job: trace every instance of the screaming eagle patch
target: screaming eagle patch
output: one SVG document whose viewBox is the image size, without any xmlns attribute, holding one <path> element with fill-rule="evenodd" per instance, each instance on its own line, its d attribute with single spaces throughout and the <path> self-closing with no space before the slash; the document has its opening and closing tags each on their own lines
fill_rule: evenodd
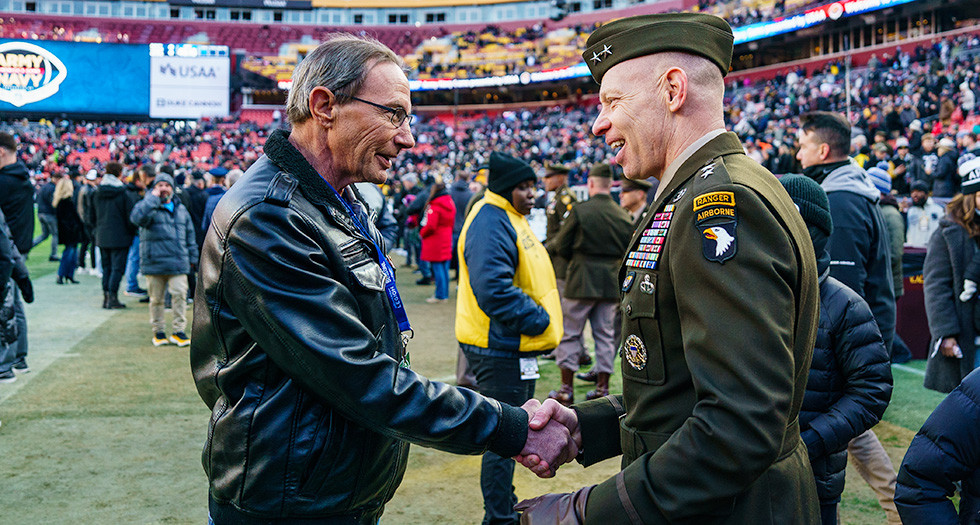
<svg viewBox="0 0 980 525">
<path fill-rule="evenodd" d="M 703 255 L 707 260 L 724 264 L 724 262 L 734 257 L 737 251 L 737 211 L 733 192 L 719 191 L 699 195 L 694 200 L 693 210 L 695 214 L 695 230 L 701 238 Z"/>
</svg>

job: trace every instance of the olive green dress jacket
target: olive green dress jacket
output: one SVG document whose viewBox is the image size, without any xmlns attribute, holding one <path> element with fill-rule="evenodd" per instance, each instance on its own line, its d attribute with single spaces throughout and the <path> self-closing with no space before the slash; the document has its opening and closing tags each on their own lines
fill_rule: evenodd
<svg viewBox="0 0 980 525">
<path fill-rule="evenodd" d="M 625 393 L 577 405 L 583 440 L 582 464 L 588 465 L 622 453 L 622 472 L 594 488 L 587 502 L 586 523 L 701 524 L 819 524 L 819 510 L 815 484 L 797 420 L 804 393 L 819 314 L 816 258 L 803 220 L 776 177 L 746 156 L 736 135 L 727 132 L 709 141 L 681 166 L 634 233 L 620 272 L 623 320 L 622 369 Z"/>
<path fill-rule="evenodd" d="M 555 191 L 554 199 L 548 205 L 546 209 L 546 246 L 557 237 L 563 223 L 570 213 L 573 206 L 577 201 L 573 193 L 567 185 L 563 185 Z M 568 264 L 568 259 L 550 249 L 548 249 L 551 258 L 557 279 L 562 281 L 566 279 L 566 272 Z"/>
<path fill-rule="evenodd" d="M 569 261 L 566 270 L 564 297 L 587 300 L 619 300 L 618 276 L 622 258 L 634 230 L 631 216 L 607 194 L 595 194 L 586 201 L 574 204 L 557 235 L 547 246 L 549 252 L 555 253 Z"/>
</svg>

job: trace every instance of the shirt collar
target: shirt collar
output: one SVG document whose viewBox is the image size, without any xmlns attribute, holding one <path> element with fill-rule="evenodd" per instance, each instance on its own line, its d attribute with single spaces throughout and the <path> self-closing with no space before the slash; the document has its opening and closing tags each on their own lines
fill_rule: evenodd
<svg viewBox="0 0 980 525">
<path fill-rule="evenodd" d="M 701 148 L 710 141 L 726 132 L 724 128 L 721 128 L 710 131 L 690 145 L 676 158 L 671 163 L 665 171 L 659 182 L 656 194 L 654 199 L 659 199 L 662 193 L 676 174 L 676 171 L 692 156 Z"/>
</svg>

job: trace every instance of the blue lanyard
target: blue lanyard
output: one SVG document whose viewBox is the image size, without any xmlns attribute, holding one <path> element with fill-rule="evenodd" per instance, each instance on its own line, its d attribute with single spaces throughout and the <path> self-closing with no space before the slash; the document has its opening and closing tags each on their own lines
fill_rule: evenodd
<svg viewBox="0 0 980 525">
<path fill-rule="evenodd" d="M 369 231 L 361 222 L 357 214 L 351 206 L 330 183 L 324 180 L 343 205 L 356 226 L 373 247 L 378 257 L 378 261 L 386 277 L 385 288 L 385 293 L 392 308 L 404 343 L 414 335 L 410 322 L 396 286 L 394 269 L 384 252 L 371 236 Z"/>
</svg>

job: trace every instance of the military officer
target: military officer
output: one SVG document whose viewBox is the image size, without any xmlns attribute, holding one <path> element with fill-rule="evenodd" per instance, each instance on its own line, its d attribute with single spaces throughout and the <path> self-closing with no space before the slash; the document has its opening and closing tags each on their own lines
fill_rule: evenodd
<svg viewBox="0 0 980 525">
<path fill-rule="evenodd" d="M 633 221 L 634 226 L 638 226 L 642 216 L 647 206 L 647 193 L 652 188 L 652 184 L 646 180 L 633 180 L 624 178 L 621 182 L 620 203 L 623 208 L 629 213 Z"/>
<path fill-rule="evenodd" d="M 550 494 L 521 503 L 525 523 L 582 523 L 820 524 L 816 489 L 798 424 L 818 318 L 818 292 L 814 254 L 806 227 L 789 197 L 773 175 L 746 156 L 737 136 L 725 131 L 722 111 L 723 79 L 730 65 L 734 37 L 728 24 L 717 16 L 684 13 L 635 16 L 605 24 L 590 36 L 584 57 L 600 86 L 601 110 L 592 131 L 617 150 L 616 159 L 629 179 L 658 178 L 656 199 L 632 238 L 620 271 L 624 338 L 622 349 L 623 396 L 609 396 L 568 408 L 548 399 L 532 418 L 531 429 L 553 418 L 565 424 L 583 447 L 579 461 L 586 466 L 622 453 L 622 473 L 601 483 L 569 494 Z M 529 454 L 519 460 L 540 475 L 552 475 L 558 465 L 548 465 Z"/>
<path fill-rule="evenodd" d="M 564 221 L 577 201 L 573 193 L 567 184 L 567 180 L 570 169 L 564 166 L 556 164 L 549 164 L 545 166 L 544 182 L 546 192 L 553 192 L 554 196 L 546 208 L 546 245 L 556 237 Z M 564 291 L 568 259 L 553 251 L 549 250 L 556 276 L 559 293 L 564 298 Z M 579 356 L 580 364 L 588 364 L 592 361 L 584 350 Z M 554 352 L 544 357 L 548 359 L 554 359 L 558 356 Z"/>
<path fill-rule="evenodd" d="M 573 402 L 573 377 L 579 366 L 579 356 L 585 353 L 582 337 L 587 320 L 590 324 L 595 345 L 596 363 L 587 379 L 597 383 L 595 389 L 587 394 L 586 398 L 591 399 L 609 394 L 609 379 L 612 372 L 615 355 L 615 333 L 613 325 L 619 297 L 618 275 L 619 265 L 633 230 L 631 216 L 611 198 L 612 170 L 609 164 L 601 163 L 591 167 L 587 181 L 589 199 L 574 205 L 554 239 L 548 243 L 548 250 L 569 260 L 562 303 L 564 334 L 556 350 L 556 360 L 561 372 L 562 387 L 549 393 L 549 397 L 567 406 Z"/>
</svg>

